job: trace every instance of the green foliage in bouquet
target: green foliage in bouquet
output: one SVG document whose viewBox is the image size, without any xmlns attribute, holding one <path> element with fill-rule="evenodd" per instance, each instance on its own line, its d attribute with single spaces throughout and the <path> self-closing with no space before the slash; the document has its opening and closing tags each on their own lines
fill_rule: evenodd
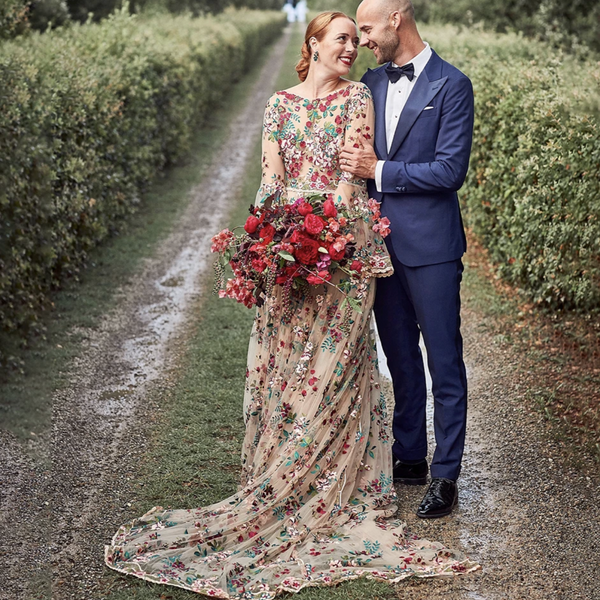
<svg viewBox="0 0 600 600">
<path fill-rule="evenodd" d="M 583 313 L 600 311 L 600 137 L 598 102 L 600 95 L 600 68 L 596 62 L 583 63 L 552 50 L 547 44 L 535 42 L 516 35 L 500 35 L 471 30 L 459 32 L 453 27 L 424 27 L 423 36 L 440 55 L 457 66 L 473 80 L 475 94 L 475 126 L 470 168 L 465 185 L 459 193 L 466 222 L 488 249 L 499 273 L 508 281 L 525 292 L 532 301 L 551 310 L 574 309 Z M 358 77 L 369 67 L 375 66 L 369 53 L 361 53 L 353 72 Z"/>
<path fill-rule="evenodd" d="M 210 111 L 257 56 L 265 41 L 275 38 L 285 24 L 283 13 L 232 11 L 217 17 L 197 19 L 164 15 L 154 18 L 132 17 L 123 11 L 100 24 L 78 25 L 41 35 L 36 34 L 0 45 L 0 253 L 0 339 L 3 332 L 37 333 L 39 312 L 48 302 L 48 293 L 67 278 L 76 278 L 89 250 L 118 229 L 119 219 L 135 211 L 143 191 L 163 167 L 181 160 L 188 151 L 195 128 L 209 117 Z"/>
</svg>

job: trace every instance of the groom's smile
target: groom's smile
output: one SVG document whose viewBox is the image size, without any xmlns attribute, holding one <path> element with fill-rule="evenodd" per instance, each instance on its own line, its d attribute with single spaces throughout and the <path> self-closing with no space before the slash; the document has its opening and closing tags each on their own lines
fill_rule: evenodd
<svg viewBox="0 0 600 600">
<path fill-rule="evenodd" d="M 358 7 L 357 14 L 359 29 L 361 33 L 360 46 L 369 48 L 373 52 L 378 64 L 382 64 L 386 62 L 393 61 L 398 50 L 399 42 L 396 32 L 398 13 L 394 13 L 385 17 L 371 7 L 368 0 Z"/>
</svg>

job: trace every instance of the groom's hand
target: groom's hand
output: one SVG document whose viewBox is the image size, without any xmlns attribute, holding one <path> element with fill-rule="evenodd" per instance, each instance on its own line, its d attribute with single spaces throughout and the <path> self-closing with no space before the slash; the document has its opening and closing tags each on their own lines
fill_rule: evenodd
<svg viewBox="0 0 600 600">
<path fill-rule="evenodd" d="M 367 179 L 374 179 L 376 166 L 378 159 L 372 146 L 361 134 L 355 144 L 346 144 L 343 149 L 340 155 L 340 167 L 343 171 L 348 172 L 360 178 Z"/>
</svg>

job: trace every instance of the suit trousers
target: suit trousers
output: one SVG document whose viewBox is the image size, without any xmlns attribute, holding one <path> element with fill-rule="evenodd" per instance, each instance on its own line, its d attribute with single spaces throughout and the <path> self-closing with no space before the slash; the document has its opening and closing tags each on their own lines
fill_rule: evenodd
<svg viewBox="0 0 600 600">
<path fill-rule="evenodd" d="M 434 399 L 434 426 L 436 446 L 431 465 L 431 476 L 456 480 L 460 472 L 465 437 L 467 405 L 467 381 L 463 355 L 463 345 L 460 329 L 460 290 L 463 268 L 461 259 L 432 265 L 409 267 L 399 261 L 388 243 L 395 272 L 391 277 L 378 279 L 374 309 L 378 331 L 392 377 L 395 400 L 393 420 L 393 455 L 400 460 L 415 461 L 427 457 L 426 405 L 427 393 L 423 359 L 419 345 L 420 333 L 424 340 Z"/>
</svg>

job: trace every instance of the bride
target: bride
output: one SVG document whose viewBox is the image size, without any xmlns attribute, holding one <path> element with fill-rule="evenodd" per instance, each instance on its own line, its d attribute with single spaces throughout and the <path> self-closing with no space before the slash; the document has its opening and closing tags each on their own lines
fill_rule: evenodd
<svg viewBox="0 0 600 600">
<path fill-rule="evenodd" d="M 331 286 L 313 287 L 294 303 L 292 319 L 285 318 L 280 285 L 257 312 L 250 340 L 244 407 L 246 430 L 242 453 L 242 479 L 238 493 L 215 504 L 203 508 L 165 510 L 157 506 L 140 518 L 121 527 L 106 550 L 106 564 L 113 569 L 153 582 L 171 585 L 218 598 L 271 598 L 282 592 L 295 592 L 307 586 L 333 585 L 345 580 L 366 577 L 393 582 L 412 576 L 427 577 L 465 572 L 477 567 L 459 552 L 410 535 L 401 521 L 394 519 L 396 498 L 392 477 L 392 453 L 384 398 L 379 388 L 376 352 L 371 331 L 371 314 L 376 278 L 391 274 L 390 262 L 382 240 L 362 221 L 354 233 L 358 247 L 366 248 L 371 257 L 360 282 L 363 313 L 341 310 L 342 292 Z M 326 12 L 317 16 L 308 26 L 297 69 L 301 84 L 273 95 L 267 103 L 263 128 L 262 177 L 257 204 L 275 195 L 288 204 L 310 193 L 332 194 L 335 202 L 349 205 L 368 202 L 365 182 L 341 171 L 338 158 L 344 144 L 372 139 L 374 122 L 371 94 L 365 85 L 344 79 L 357 56 L 358 37 L 355 22 L 341 12 Z"/>
</svg>

